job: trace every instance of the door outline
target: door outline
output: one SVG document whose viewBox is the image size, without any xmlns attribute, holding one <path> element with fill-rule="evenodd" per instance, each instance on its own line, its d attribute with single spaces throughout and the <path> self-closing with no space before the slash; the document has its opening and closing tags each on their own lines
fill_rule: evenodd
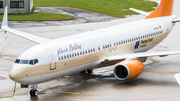
<svg viewBox="0 0 180 101">
<path fill-rule="evenodd" d="M 109 52 L 116 51 L 117 47 L 116 41 L 114 41 L 113 40 L 112 45 L 110 41 L 109 43 L 111 44 L 111 48 L 110 46 L 109 48 Z"/>
<path fill-rule="evenodd" d="M 114 39 L 113 44 L 114 47 L 112 48 L 115 52 L 116 50 L 118 45 L 115 43 L 117 43 Z"/>
<path fill-rule="evenodd" d="M 50 63 L 50 70 L 55 70 L 56 68 L 56 60 L 54 55 L 52 51 L 50 50 L 46 50 L 46 52 L 49 58 L 49 63 L 50 61 L 49 65 Z"/>
<path fill-rule="evenodd" d="M 113 46 L 110 40 L 109 45 L 109 52 L 112 52 L 114 50 L 112 48 Z"/>
</svg>

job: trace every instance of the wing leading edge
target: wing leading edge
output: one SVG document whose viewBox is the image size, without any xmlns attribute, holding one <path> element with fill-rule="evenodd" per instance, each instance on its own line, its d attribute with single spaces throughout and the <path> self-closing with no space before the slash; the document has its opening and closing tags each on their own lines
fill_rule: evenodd
<svg viewBox="0 0 180 101">
<path fill-rule="evenodd" d="M 9 28 L 8 25 L 8 17 L 7 13 L 8 11 L 6 6 L 4 13 L 3 21 L 2 24 L 1 29 L 5 31 L 5 32 L 9 32 L 10 33 L 18 36 L 26 39 L 39 44 L 49 41 L 50 39 L 45 38 L 34 35 L 24 32 Z"/>
<path fill-rule="evenodd" d="M 156 52 L 148 52 L 134 53 L 125 54 L 117 56 L 112 56 L 103 58 L 100 62 L 100 63 L 113 62 L 120 61 L 128 59 L 144 58 L 149 57 L 160 56 L 161 57 L 165 56 L 170 55 L 180 54 L 180 51 L 160 51 Z"/>
</svg>

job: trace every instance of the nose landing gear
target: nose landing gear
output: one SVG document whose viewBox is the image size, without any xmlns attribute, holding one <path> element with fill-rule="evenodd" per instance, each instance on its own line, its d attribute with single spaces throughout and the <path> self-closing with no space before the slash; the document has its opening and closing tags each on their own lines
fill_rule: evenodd
<svg viewBox="0 0 180 101">
<path fill-rule="evenodd" d="M 29 85 L 28 84 L 28 88 L 32 88 L 30 91 L 30 96 L 33 97 L 38 96 L 39 92 L 38 93 L 37 86 L 39 85 L 33 84 Z"/>
<path fill-rule="evenodd" d="M 31 97 L 39 96 L 38 95 L 39 93 L 37 89 L 34 89 L 30 90 L 30 93 Z"/>
</svg>

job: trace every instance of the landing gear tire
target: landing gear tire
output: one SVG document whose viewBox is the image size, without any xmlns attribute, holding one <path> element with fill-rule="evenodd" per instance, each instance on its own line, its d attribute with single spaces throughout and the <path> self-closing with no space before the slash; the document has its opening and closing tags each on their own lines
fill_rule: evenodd
<svg viewBox="0 0 180 101">
<path fill-rule="evenodd" d="M 39 92 L 37 91 L 39 90 L 33 89 L 29 91 L 31 92 L 30 93 L 31 97 L 33 97 L 38 96 Z"/>
<path fill-rule="evenodd" d="M 87 73 L 90 74 L 93 72 L 93 69 L 89 70 L 87 70 Z"/>
</svg>

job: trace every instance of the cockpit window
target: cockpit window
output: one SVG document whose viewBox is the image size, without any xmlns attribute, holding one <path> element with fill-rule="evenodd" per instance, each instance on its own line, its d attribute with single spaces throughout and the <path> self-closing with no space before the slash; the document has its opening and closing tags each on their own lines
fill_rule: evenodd
<svg viewBox="0 0 180 101">
<path fill-rule="evenodd" d="M 21 61 L 18 59 L 16 59 L 15 63 L 19 63 Z"/>
<path fill-rule="evenodd" d="M 38 59 L 35 59 L 34 62 L 34 64 L 38 63 Z"/>
<path fill-rule="evenodd" d="M 35 60 L 30 60 L 29 64 L 33 65 L 37 63 L 38 63 L 38 59 L 33 59 Z"/>
<path fill-rule="evenodd" d="M 27 60 L 21 60 L 21 62 L 19 63 L 24 64 L 28 64 L 30 62 Z"/>
<path fill-rule="evenodd" d="M 33 65 L 34 64 L 33 61 L 34 60 L 30 60 L 29 64 Z"/>
<path fill-rule="evenodd" d="M 38 63 L 38 59 L 28 60 L 24 60 L 16 59 L 15 63 L 20 64 L 27 64 L 34 65 Z"/>
</svg>

